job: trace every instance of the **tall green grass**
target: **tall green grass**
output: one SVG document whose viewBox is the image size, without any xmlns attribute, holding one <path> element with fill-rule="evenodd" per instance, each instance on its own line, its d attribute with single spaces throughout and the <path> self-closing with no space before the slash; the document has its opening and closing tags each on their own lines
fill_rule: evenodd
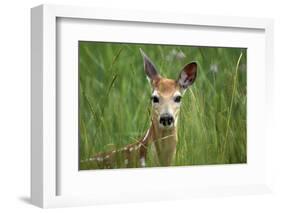
<svg viewBox="0 0 281 213">
<path fill-rule="evenodd" d="M 174 164 L 175 166 L 192 165 L 221 164 L 245 163 L 247 158 L 246 141 L 247 132 L 246 125 L 246 105 L 247 101 L 246 80 L 246 49 L 236 48 L 195 47 L 163 45 L 145 45 L 89 42 L 79 42 L 79 123 L 80 131 L 79 150 L 80 160 L 87 159 L 99 152 L 106 151 L 134 142 L 142 136 L 149 127 L 151 101 L 150 103 L 151 89 L 143 70 L 143 63 L 139 48 L 143 49 L 152 60 L 162 75 L 166 77 L 176 79 L 182 67 L 188 62 L 195 61 L 199 64 L 197 79 L 183 97 L 178 127 L 178 136 L 179 140 Z M 94 167 L 80 163 L 80 169 L 97 169 Z M 152 167 L 153 163 L 149 161 L 147 166 Z"/>
</svg>

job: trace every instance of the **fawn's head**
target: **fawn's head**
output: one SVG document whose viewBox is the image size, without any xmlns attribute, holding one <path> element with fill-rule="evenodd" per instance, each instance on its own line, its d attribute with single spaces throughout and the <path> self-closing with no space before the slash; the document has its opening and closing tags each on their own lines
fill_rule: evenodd
<svg viewBox="0 0 281 213">
<path fill-rule="evenodd" d="M 158 126 L 161 128 L 171 128 L 176 126 L 177 120 L 181 103 L 181 99 L 184 93 L 189 86 L 193 84 L 196 78 L 197 70 L 197 64 L 194 62 L 185 65 L 181 71 L 177 80 L 168 79 L 161 76 L 152 62 L 140 48 L 140 50 L 144 60 L 144 69 L 147 76 L 151 84 L 152 90 L 151 100 L 152 102 L 152 110 L 153 119 L 157 121 Z"/>
</svg>

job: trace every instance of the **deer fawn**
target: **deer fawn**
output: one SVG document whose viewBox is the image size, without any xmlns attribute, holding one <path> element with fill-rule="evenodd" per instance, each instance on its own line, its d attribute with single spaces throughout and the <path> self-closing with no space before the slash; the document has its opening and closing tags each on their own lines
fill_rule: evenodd
<svg viewBox="0 0 281 213">
<path fill-rule="evenodd" d="M 187 88 L 195 82 L 197 71 L 197 64 L 194 62 L 188 64 L 184 66 L 177 80 L 168 79 L 161 76 L 152 62 L 141 49 L 140 49 L 144 62 L 144 69 L 152 88 L 152 94 L 151 98 L 152 104 L 152 109 L 151 124 L 144 137 L 143 137 L 137 142 L 129 144 L 125 147 L 108 152 L 100 153 L 91 158 L 82 161 L 83 163 L 94 164 L 100 168 L 108 168 L 123 167 L 146 167 L 147 150 L 150 145 L 152 146 L 154 162 L 158 165 L 163 166 L 167 166 L 171 165 L 176 151 L 177 139 L 177 122 L 181 103 L 181 99 Z"/>
</svg>

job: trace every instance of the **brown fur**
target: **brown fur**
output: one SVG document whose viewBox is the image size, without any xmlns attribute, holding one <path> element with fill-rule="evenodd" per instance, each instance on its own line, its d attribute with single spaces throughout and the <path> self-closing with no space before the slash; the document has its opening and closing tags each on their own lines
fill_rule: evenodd
<svg viewBox="0 0 281 213">
<path fill-rule="evenodd" d="M 160 79 L 152 83 L 153 88 L 157 90 L 160 94 L 160 95 L 165 96 L 171 96 L 175 91 L 179 89 L 179 87 L 176 81 L 171 79 L 164 78 L 160 78 Z"/>
</svg>

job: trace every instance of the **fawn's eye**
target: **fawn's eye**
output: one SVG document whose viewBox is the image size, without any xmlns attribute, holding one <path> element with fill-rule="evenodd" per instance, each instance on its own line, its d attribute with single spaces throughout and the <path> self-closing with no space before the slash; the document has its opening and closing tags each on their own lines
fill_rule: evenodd
<svg viewBox="0 0 281 213">
<path fill-rule="evenodd" d="M 159 98 L 156 96 L 152 96 L 151 98 L 153 103 L 159 103 Z"/>
<path fill-rule="evenodd" d="M 180 103 L 182 97 L 180 96 L 176 96 L 174 99 L 174 100 L 176 103 Z"/>
</svg>

